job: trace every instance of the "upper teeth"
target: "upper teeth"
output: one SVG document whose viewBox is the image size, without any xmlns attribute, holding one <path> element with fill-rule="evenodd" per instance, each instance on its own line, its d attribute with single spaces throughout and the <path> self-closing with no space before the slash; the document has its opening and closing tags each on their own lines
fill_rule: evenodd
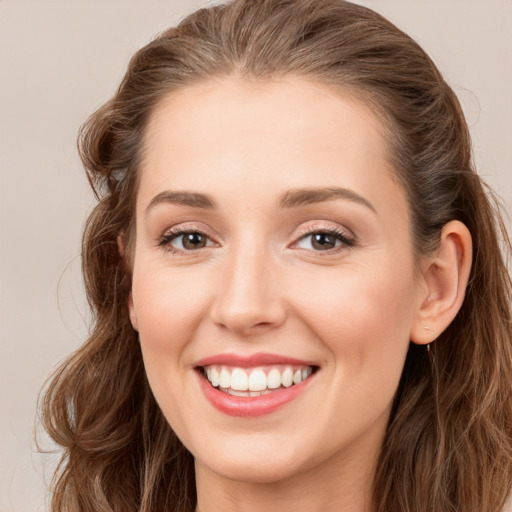
<svg viewBox="0 0 512 512">
<path fill-rule="evenodd" d="M 312 371 L 312 367 L 308 366 L 274 366 L 265 368 L 259 367 L 251 369 L 216 365 L 212 365 L 204 368 L 207 379 L 213 386 L 236 391 L 246 391 L 259 392 L 267 390 L 276 389 L 282 386 L 289 387 L 294 384 L 298 384 L 311 375 Z"/>
</svg>

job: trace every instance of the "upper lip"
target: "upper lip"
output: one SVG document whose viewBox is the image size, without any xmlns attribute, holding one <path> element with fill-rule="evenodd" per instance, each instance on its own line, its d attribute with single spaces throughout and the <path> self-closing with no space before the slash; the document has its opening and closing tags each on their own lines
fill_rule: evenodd
<svg viewBox="0 0 512 512">
<path fill-rule="evenodd" d="M 264 353 L 244 354 L 224 353 L 207 357 L 200 360 L 195 363 L 195 367 L 203 367 L 213 365 L 223 365 L 243 368 L 276 364 L 286 364 L 298 366 L 317 366 L 313 362 L 276 354 Z"/>
</svg>

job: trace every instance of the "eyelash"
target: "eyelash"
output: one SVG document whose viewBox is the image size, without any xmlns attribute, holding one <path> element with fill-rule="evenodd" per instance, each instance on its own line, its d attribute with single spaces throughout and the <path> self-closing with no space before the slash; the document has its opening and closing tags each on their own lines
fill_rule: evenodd
<svg viewBox="0 0 512 512">
<path fill-rule="evenodd" d="M 293 245 L 296 245 L 300 242 L 308 237 L 321 234 L 334 237 L 336 241 L 341 241 L 340 245 L 334 247 L 330 249 L 314 251 L 315 252 L 331 254 L 352 247 L 356 246 L 356 241 L 354 237 L 350 236 L 344 231 L 338 228 L 330 227 L 319 227 L 311 229 L 306 228 L 303 232 L 300 232 L 298 237 Z M 308 251 L 313 249 L 304 249 Z"/>
<path fill-rule="evenodd" d="M 172 246 L 171 243 L 178 238 L 183 236 L 192 234 L 196 234 L 200 235 L 210 241 L 211 239 L 204 231 L 194 228 L 177 227 L 171 229 L 167 231 L 159 238 L 158 242 L 158 246 L 163 248 L 167 251 L 177 255 L 186 255 L 197 251 L 191 250 L 184 250 L 178 249 Z"/>
<path fill-rule="evenodd" d="M 341 244 L 332 248 L 324 250 L 304 249 L 302 250 L 312 250 L 315 252 L 324 252 L 330 254 L 356 245 L 356 240 L 340 229 L 330 227 L 326 228 L 305 229 L 299 233 L 297 239 L 292 245 L 296 245 L 305 238 L 320 234 L 334 237 L 336 240 L 341 242 Z M 167 251 L 177 255 L 185 255 L 193 253 L 199 250 L 184 250 L 173 247 L 171 243 L 181 236 L 196 234 L 204 237 L 211 242 L 211 238 L 203 231 L 195 228 L 189 228 L 178 227 L 172 228 L 159 238 L 157 246 L 164 248 Z"/>
</svg>

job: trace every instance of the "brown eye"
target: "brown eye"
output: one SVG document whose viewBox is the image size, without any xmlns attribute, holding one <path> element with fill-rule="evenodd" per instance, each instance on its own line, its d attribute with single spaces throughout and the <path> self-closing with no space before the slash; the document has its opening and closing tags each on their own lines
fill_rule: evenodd
<svg viewBox="0 0 512 512">
<path fill-rule="evenodd" d="M 317 252 L 335 250 L 342 250 L 354 246 L 355 242 L 353 238 L 349 237 L 343 232 L 338 230 L 334 231 L 324 230 L 326 231 L 314 231 L 301 237 L 294 245 L 297 248 L 304 249 Z"/>
<path fill-rule="evenodd" d="M 167 234 L 162 237 L 159 242 L 158 245 L 167 249 L 173 252 L 188 252 L 197 250 L 215 245 L 211 239 L 206 235 L 200 232 L 194 231 L 179 231 Z"/>
<path fill-rule="evenodd" d="M 325 233 L 316 233 L 311 236 L 311 246 L 316 250 L 328 250 L 336 247 L 337 240 L 335 236 L 331 234 Z"/>
<path fill-rule="evenodd" d="M 186 233 L 177 237 L 176 237 L 175 241 L 178 242 L 178 245 L 182 245 L 183 249 L 188 250 L 193 250 L 202 248 L 207 245 L 207 237 L 200 233 L 196 232 Z"/>
</svg>

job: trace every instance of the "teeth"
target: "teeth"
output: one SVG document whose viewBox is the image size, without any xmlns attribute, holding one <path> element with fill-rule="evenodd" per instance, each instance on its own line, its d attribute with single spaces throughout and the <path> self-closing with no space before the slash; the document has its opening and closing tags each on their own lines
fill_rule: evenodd
<svg viewBox="0 0 512 512">
<path fill-rule="evenodd" d="M 231 376 L 228 370 L 227 369 L 223 368 L 220 373 L 218 386 L 225 388 L 229 388 L 231 385 Z"/>
<path fill-rule="evenodd" d="M 212 385 L 212 386 L 217 387 L 219 384 L 219 375 L 218 371 L 215 367 L 211 367 L 213 368 L 210 368 L 210 375 L 209 377 L 207 373 L 207 377 L 210 381 Z"/>
<path fill-rule="evenodd" d="M 213 365 L 204 368 L 206 377 L 213 387 L 217 387 L 229 394 L 236 396 L 258 396 L 270 393 L 271 391 L 282 387 L 287 388 L 293 385 L 297 385 L 306 379 L 311 375 L 313 370 L 311 366 L 299 367 L 283 366 L 267 368 L 267 372 L 262 368 L 247 369 Z"/>
<path fill-rule="evenodd" d="M 267 379 L 265 373 L 261 370 L 256 369 L 252 371 L 249 377 L 249 382 L 248 386 L 251 391 L 261 391 L 267 388 Z"/>
<path fill-rule="evenodd" d="M 287 367 L 283 373 L 282 376 L 282 385 L 285 387 L 290 387 L 293 383 L 293 373 L 291 368 Z"/>
<path fill-rule="evenodd" d="M 270 389 L 276 389 L 281 386 L 281 374 L 278 369 L 274 368 L 269 373 L 267 377 L 267 387 Z"/>
<path fill-rule="evenodd" d="M 247 393 L 242 391 L 235 390 L 231 388 L 226 391 L 229 394 L 235 396 L 247 396 Z"/>
<path fill-rule="evenodd" d="M 248 380 L 247 374 L 241 369 L 235 368 L 231 375 L 231 386 L 230 386 L 232 390 L 241 391 L 246 391 L 249 389 Z M 252 390 L 255 391 L 257 390 Z"/>
</svg>

